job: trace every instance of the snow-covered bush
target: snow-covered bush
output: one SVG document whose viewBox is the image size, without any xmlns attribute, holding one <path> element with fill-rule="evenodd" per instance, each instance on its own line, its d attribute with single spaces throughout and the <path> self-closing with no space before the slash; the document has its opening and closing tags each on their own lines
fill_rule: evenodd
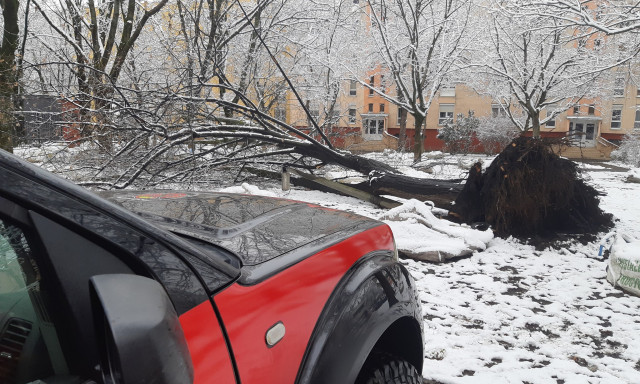
<svg viewBox="0 0 640 384">
<path fill-rule="evenodd" d="M 619 148 L 611 153 L 611 158 L 625 163 L 636 167 L 640 167 L 640 133 L 626 135 Z"/>
<path fill-rule="evenodd" d="M 478 149 L 478 145 L 485 150 L 483 152 L 493 154 L 499 152 L 515 138 L 520 135 L 520 131 L 510 119 L 506 117 L 490 117 L 478 118 L 474 116 L 473 111 L 470 111 L 468 116 L 458 114 L 455 122 L 448 122 L 439 132 L 437 138 L 444 141 L 447 149 L 451 153 L 468 153 Z"/>
<path fill-rule="evenodd" d="M 498 153 L 515 138 L 520 134 L 520 130 L 515 125 L 508 117 L 491 117 L 480 119 L 476 131 L 476 137 L 477 139 L 483 147 L 486 153 Z"/>
<path fill-rule="evenodd" d="M 469 111 L 468 117 L 461 114 L 457 115 L 455 122 L 449 121 L 445 125 L 438 133 L 437 138 L 444 141 L 448 152 L 453 153 L 461 153 L 465 154 L 470 152 L 474 143 L 474 134 L 479 124 L 479 119 L 475 117 L 473 111 Z"/>
</svg>

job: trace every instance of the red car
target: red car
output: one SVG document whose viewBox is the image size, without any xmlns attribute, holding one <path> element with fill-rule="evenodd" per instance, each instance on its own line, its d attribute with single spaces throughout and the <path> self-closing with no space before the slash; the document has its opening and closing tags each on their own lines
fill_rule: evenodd
<svg viewBox="0 0 640 384">
<path fill-rule="evenodd" d="M 183 192 L 106 192 L 98 196 L 0 150 L 0 383 L 338 383 L 420 383 L 423 357 L 422 316 L 413 279 L 398 261 L 392 233 L 386 224 L 356 215 L 287 200 L 230 194 Z"/>
</svg>

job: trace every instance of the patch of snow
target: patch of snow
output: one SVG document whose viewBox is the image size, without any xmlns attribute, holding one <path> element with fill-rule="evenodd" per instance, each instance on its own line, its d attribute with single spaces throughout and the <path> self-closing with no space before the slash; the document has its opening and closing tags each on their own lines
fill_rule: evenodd
<svg viewBox="0 0 640 384">
<path fill-rule="evenodd" d="M 440 159 L 445 157 L 445 155 L 443 152 L 439 151 L 429 151 L 431 152 L 427 152 L 423 153 L 423 157 L 429 159 Z"/>
<path fill-rule="evenodd" d="M 277 197 L 277 194 L 271 191 L 262 189 L 259 187 L 248 183 L 244 183 L 239 186 L 235 186 L 231 187 L 223 188 L 218 191 L 223 192 L 242 194 L 254 195 L 272 197 Z"/>
<path fill-rule="evenodd" d="M 438 257 L 436 260 L 441 261 L 452 257 L 470 254 L 474 251 L 486 249 L 486 244 L 493 238 L 493 234 L 490 230 L 480 231 L 445 220 L 437 218 L 432 212 L 432 207 L 415 199 L 411 199 L 403 204 L 384 213 L 378 218 L 389 224 L 393 230 L 399 250 L 414 255 L 420 259 L 419 255 L 426 252 L 430 253 L 437 252 Z M 437 237 L 429 241 L 424 241 L 428 236 Z M 416 241 L 423 244 L 415 246 Z M 443 258 L 440 253 L 449 256 Z"/>
</svg>

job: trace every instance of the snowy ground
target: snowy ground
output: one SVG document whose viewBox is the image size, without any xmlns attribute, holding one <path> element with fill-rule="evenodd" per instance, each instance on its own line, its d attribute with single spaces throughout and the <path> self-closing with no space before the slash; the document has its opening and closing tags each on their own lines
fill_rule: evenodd
<svg viewBox="0 0 640 384">
<path fill-rule="evenodd" d="M 598 256 L 599 240 L 585 245 L 575 242 L 553 249 L 537 250 L 533 247 L 511 239 L 485 239 L 488 243 L 485 251 L 477 251 L 470 257 L 442 264 L 433 264 L 409 260 L 403 261 L 417 281 L 423 308 L 425 332 L 425 355 L 423 375 L 427 383 L 640 383 L 640 298 L 629 296 L 614 288 L 605 279 L 606 260 Z M 601 166 L 587 166 L 583 174 L 597 189 L 607 191 L 608 195 L 602 198 L 602 208 L 618 217 L 615 229 L 640 238 L 640 185 L 623 183 L 629 172 L 612 172 Z M 385 212 L 369 204 L 354 199 L 313 191 L 294 190 L 283 192 L 277 189 L 261 190 L 255 186 L 245 185 L 226 189 L 235 192 L 264 194 L 317 203 L 329 207 L 347 210 L 375 218 L 385 218 Z M 464 175 L 463 168 L 475 159 L 436 160 L 431 177 L 459 177 Z M 410 246 L 448 247 L 455 236 L 443 239 L 441 231 L 427 231 L 426 226 Z M 391 223 L 394 229 L 408 230 L 405 226 L 396 227 Z"/>
</svg>

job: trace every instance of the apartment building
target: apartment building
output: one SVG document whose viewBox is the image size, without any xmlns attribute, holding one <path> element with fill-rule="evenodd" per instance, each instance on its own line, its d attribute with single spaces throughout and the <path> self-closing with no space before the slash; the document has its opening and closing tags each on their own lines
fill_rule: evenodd
<svg viewBox="0 0 640 384">
<path fill-rule="evenodd" d="M 621 75 L 615 82 L 612 96 L 596 100 L 582 100 L 580 104 L 558 115 L 541 127 L 541 137 L 569 137 L 573 148 L 563 148 L 562 154 L 569 157 L 608 158 L 611 152 L 626 135 L 635 132 L 640 133 L 640 89 Z M 319 124 L 323 125 L 336 146 L 356 152 L 379 151 L 386 149 L 397 149 L 400 126 L 400 110 L 396 105 L 387 101 L 374 91 L 355 81 L 346 81 L 336 105 L 337 114 L 332 124 L 325 124 L 317 108 L 311 108 L 312 114 L 320 119 Z M 427 151 L 444 150 L 446 144 L 436 136 L 448 120 L 454 122 L 459 114 L 466 115 L 472 110 L 477 117 L 488 119 L 506 117 L 506 113 L 500 104 L 488 97 L 479 94 L 463 83 L 448 87 L 443 87 L 433 102 L 427 116 L 424 146 Z M 287 104 L 288 113 L 278 112 L 279 117 L 285 117 L 289 123 L 300 128 L 310 125 L 291 99 Z M 414 128 L 412 115 L 407 115 L 408 149 L 413 144 Z M 379 87 L 383 80 L 379 74 L 369 76 L 366 80 L 370 86 Z M 475 149 L 479 152 L 485 150 L 479 144 Z M 546 116 L 543 110 L 541 118 Z"/>
</svg>

